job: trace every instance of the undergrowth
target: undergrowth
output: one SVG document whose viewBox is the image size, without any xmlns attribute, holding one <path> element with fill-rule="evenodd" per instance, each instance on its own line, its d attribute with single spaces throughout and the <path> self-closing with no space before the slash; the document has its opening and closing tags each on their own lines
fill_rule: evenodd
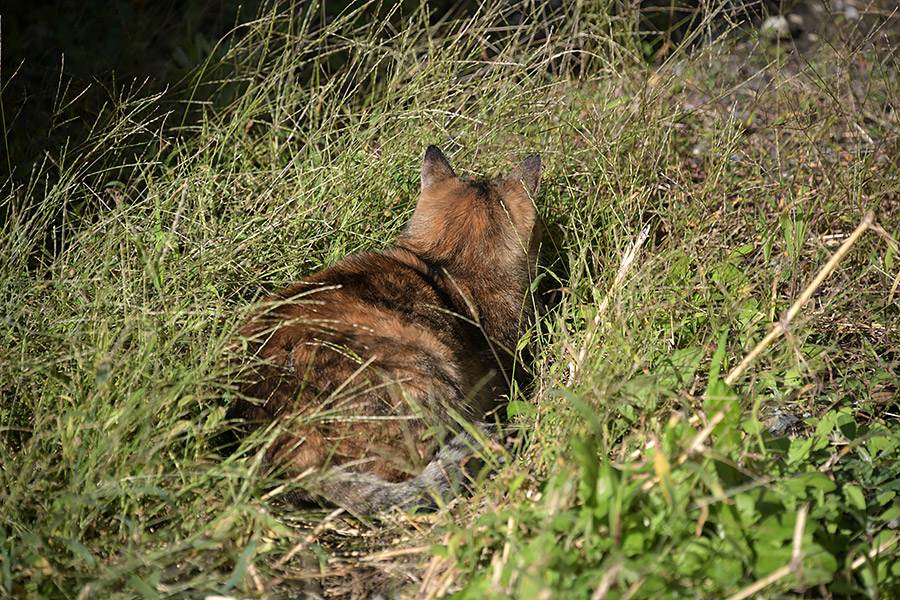
<svg viewBox="0 0 900 600">
<path fill-rule="evenodd" d="M 858 22 L 816 12 L 824 32 L 803 47 L 729 26 L 718 5 L 704 6 L 704 20 L 679 47 L 650 44 L 636 14 L 620 6 L 590 3 L 558 12 L 525 3 L 439 16 L 422 6 L 367 4 L 325 19 L 317 7 L 268 6 L 211 50 L 181 102 L 197 102 L 198 117 L 172 122 L 155 95 L 121 93 L 80 145 L 48 148 L 31 173 L 7 180 L 0 257 L 0 366 L 0 595 L 19 598 L 246 597 L 564 598 L 893 597 L 900 595 L 900 424 L 898 417 L 898 93 L 897 19 L 874 5 Z M 432 514 L 353 519 L 338 511 L 296 511 L 279 502 L 280 483 L 264 477 L 252 447 L 226 457 L 216 452 L 231 391 L 222 354 L 255 299 L 356 251 L 384 248 L 400 233 L 415 204 L 422 151 L 437 143 L 467 175 L 499 176 L 529 153 L 540 153 L 545 170 L 538 205 L 545 231 L 541 266 L 533 294 L 544 310 L 524 342 L 533 348 L 536 383 L 508 405 L 523 448 L 468 496 Z M 875 219 L 775 342 L 727 384 L 727 374 L 762 341 L 870 210 Z"/>
</svg>

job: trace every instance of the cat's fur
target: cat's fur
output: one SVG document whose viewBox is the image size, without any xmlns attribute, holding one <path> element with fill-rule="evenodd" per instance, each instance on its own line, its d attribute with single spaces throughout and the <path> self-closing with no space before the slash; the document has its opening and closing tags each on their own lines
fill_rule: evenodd
<svg viewBox="0 0 900 600">
<path fill-rule="evenodd" d="M 428 146 L 423 163 L 421 196 L 405 232 L 388 251 L 350 256 L 269 298 L 240 330 L 244 356 L 239 384 L 240 398 L 230 407 L 229 416 L 255 426 L 275 426 L 280 433 L 264 453 L 267 462 L 300 479 L 305 492 L 294 492 L 292 500 L 303 502 L 321 498 L 360 514 L 427 504 L 437 495 L 448 499 L 466 474 L 470 459 L 495 432 L 492 413 L 500 396 L 508 391 L 514 371 L 522 371 L 513 354 L 520 335 L 533 318 L 529 293 L 541 233 L 534 205 L 540 178 L 540 159 L 530 155 L 504 181 L 482 182 L 457 177 L 438 147 Z M 445 440 L 435 431 L 456 431 Z"/>
</svg>

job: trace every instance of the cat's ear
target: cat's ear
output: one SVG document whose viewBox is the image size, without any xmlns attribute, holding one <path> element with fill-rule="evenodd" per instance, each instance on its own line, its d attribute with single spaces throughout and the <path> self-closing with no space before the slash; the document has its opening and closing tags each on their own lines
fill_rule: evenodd
<svg viewBox="0 0 900 600">
<path fill-rule="evenodd" d="M 538 193 L 541 173 L 541 163 L 539 155 L 530 155 L 523 160 L 510 174 L 507 178 L 507 181 L 519 181 L 524 185 L 529 194 L 532 199 L 536 197 Z"/>
<path fill-rule="evenodd" d="M 433 145 L 429 145 L 426 150 L 421 171 L 421 188 L 423 191 L 430 186 L 434 184 L 449 178 L 455 178 L 456 176 L 451 166 L 439 148 Z"/>
</svg>

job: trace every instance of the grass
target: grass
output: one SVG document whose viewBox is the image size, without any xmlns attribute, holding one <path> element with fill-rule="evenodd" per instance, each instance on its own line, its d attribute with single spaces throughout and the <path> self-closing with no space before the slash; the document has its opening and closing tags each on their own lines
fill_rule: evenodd
<svg viewBox="0 0 900 600">
<path fill-rule="evenodd" d="M 897 21 L 888 8 L 873 5 L 860 23 L 822 17 L 828 33 L 802 51 L 742 29 L 711 37 L 722 22 L 707 20 L 693 41 L 647 61 L 636 17 L 597 3 L 566 15 L 518 15 L 487 6 L 461 18 L 431 15 L 426 6 L 368 4 L 325 20 L 317 7 L 265 9 L 216 46 L 179 100 L 195 107 L 173 122 L 150 93 L 119 94 L 80 143 L 46 148 L 43 163 L 6 181 L 0 259 L 3 347 L 0 358 L 0 595 L 19 598 L 370 597 L 440 598 L 893 597 L 900 593 L 900 459 L 897 231 L 900 208 Z M 527 340 L 534 350 L 536 386 L 514 398 L 509 410 L 522 432 L 523 449 L 470 496 L 430 515 L 385 515 L 362 522 L 332 510 L 292 511 L 278 501 L 279 482 L 262 478 L 253 448 L 225 458 L 214 451 L 232 391 L 220 357 L 254 300 L 350 253 L 389 246 L 412 213 L 422 152 L 427 143 L 439 143 L 464 174 L 499 176 L 532 151 L 541 154 L 545 170 L 539 204 L 545 230 L 543 263 L 534 295 L 546 308 Z M 776 340 L 729 386 L 725 376 L 761 341 L 870 210 L 875 220 Z M 617 280 L 624 256 L 648 232 Z"/>
</svg>

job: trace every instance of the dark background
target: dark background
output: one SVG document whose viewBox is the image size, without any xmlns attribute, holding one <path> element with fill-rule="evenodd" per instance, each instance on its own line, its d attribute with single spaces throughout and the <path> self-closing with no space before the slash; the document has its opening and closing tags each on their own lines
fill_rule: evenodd
<svg viewBox="0 0 900 600">
<path fill-rule="evenodd" d="M 0 4 L 0 107 L 4 138 L 0 147 L 0 199 L 28 183 L 35 167 L 57 157 L 64 147 L 74 150 L 114 112 L 124 98 L 161 92 L 159 112 L 170 112 L 166 125 L 191 121 L 185 103 L 198 69 L 217 51 L 224 52 L 217 44 L 239 25 L 271 10 L 315 11 L 314 19 L 323 24 L 358 1 L 286 2 L 259 0 L 3 0 Z M 683 36 L 696 12 L 696 0 L 646 0 L 641 3 L 643 26 L 649 32 L 646 55 L 651 62 L 660 49 L 669 47 Z M 521 21 L 526 13 L 535 18 L 568 8 L 568 4 L 559 0 L 521 0 L 509 2 L 508 25 Z M 430 2 L 433 20 L 451 16 L 463 17 L 477 10 L 478 3 L 464 0 Z M 757 15 L 780 8 L 757 1 L 739 3 L 740 10 Z M 411 9 L 418 2 L 407 2 Z"/>
</svg>

